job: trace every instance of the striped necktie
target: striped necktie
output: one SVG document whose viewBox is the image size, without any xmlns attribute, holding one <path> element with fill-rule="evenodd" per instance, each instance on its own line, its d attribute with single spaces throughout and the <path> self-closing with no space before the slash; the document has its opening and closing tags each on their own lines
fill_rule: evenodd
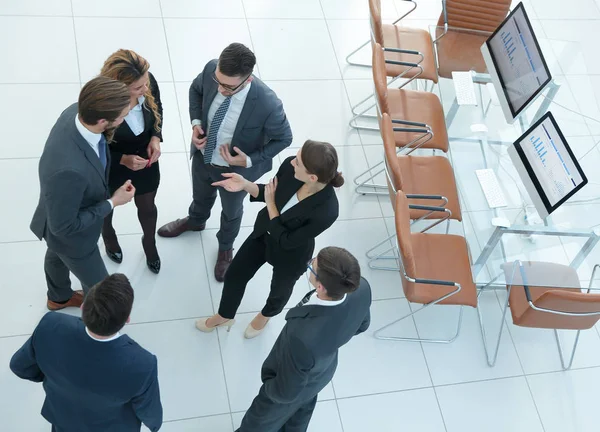
<svg viewBox="0 0 600 432">
<path fill-rule="evenodd" d="M 308 292 L 296 306 L 296 307 L 300 307 L 304 305 L 309 301 L 311 297 L 316 291 L 317 290 L 310 290 L 312 291 Z"/>
<path fill-rule="evenodd" d="M 231 101 L 231 96 L 227 96 L 215 113 L 209 128 L 207 142 L 204 153 L 204 160 L 205 164 L 211 163 L 213 153 L 216 147 L 217 141 L 217 135 L 220 127 L 225 117 Z"/>
<path fill-rule="evenodd" d="M 102 133 L 101 136 L 100 140 L 98 144 L 98 148 L 99 158 L 103 168 L 105 172 L 106 171 L 107 161 L 106 148 L 107 144 L 106 139 Z"/>
</svg>

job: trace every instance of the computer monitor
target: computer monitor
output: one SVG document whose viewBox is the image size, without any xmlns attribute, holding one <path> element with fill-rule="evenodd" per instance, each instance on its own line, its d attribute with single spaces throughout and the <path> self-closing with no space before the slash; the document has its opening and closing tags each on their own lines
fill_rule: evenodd
<svg viewBox="0 0 600 432">
<path fill-rule="evenodd" d="M 552 77 L 536 38 L 523 4 L 519 3 L 481 47 L 482 54 L 507 122 L 512 123 L 527 106 L 532 103 L 550 82 Z"/>
<path fill-rule="evenodd" d="M 540 217 L 544 219 L 589 182 L 556 122 L 551 112 L 547 112 L 516 141 L 508 149 L 508 153 Z"/>
</svg>

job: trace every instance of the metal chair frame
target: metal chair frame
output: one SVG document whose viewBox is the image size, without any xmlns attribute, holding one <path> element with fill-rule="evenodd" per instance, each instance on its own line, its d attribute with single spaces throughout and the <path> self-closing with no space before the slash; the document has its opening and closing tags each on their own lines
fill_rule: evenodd
<svg viewBox="0 0 600 432">
<path fill-rule="evenodd" d="M 504 302 L 501 320 L 500 327 L 494 349 L 491 353 L 489 352 L 483 320 L 480 309 L 481 308 L 477 308 L 481 331 L 481 334 L 487 363 L 492 368 L 495 364 L 497 359 L 502 333 L 505 326 L 505 317 L 508 309 L 510 293 L 513 287 L 513 284 L 507 285 L 507 292 L 506 301 Z M 567 312 L 556 310 L 537 307 L 532 300 L 521 260 L 514 261 L 513 273 L 513 277 L 518 267 L 521 274 L 522 283 L 529 306 L 536 311 L 558 315 L 576 317 L 600 315 L 600 311 L 596 312 L 584 312 L 580 313 L 572 312 Z M 557 329 L 553 329 L 563 370 L 567 370 L 571 368 L 578 343 L 581 330 L 577 330 L 570 356 L 565 365 L 565 359 L 564 352 Z M 600 266 L 596 264 L 593 269 L 589 285 L 585 293 L 590 293 L 591 290 L 599 290 L 591 288 L 596 272 Z M 567 289 L 580 290 L 582 288 L 569 288 Z M 481 294 L 482 290 L 478 293 Z"/>
</svg>

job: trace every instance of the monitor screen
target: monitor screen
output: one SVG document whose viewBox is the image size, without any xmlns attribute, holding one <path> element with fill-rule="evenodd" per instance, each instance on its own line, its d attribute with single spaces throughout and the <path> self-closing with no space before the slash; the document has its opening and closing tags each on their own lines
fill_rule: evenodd
<svg viewBox="0 0 600 432">
<path fill-rule="evenodd" d="M 501 86 L 514 119 L 543 89 L 551 81 L 551 74 L 548 68 L 522 3 L 519 3 L 504 21 L 488 39 L 486 43 L 499 78 Z"/>
<path fill-rule="evenodd" d="M 516 149 L 532 182 L 549 214 L 557 208 L 586 184 L 587 179 L 552 115 L 549 111 L 539 120 L 514 143 Z"/>
</svg>

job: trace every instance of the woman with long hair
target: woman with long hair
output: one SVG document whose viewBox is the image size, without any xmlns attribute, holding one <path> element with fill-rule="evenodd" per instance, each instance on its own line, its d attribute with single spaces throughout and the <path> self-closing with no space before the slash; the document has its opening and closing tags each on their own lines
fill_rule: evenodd
<svg viewBox="0 0 600 432">
<path fill-rule="evenodd" d="M 338 171 L 338 157 L 335 149 L 330 143 L 307 140 L 296 156 L 284 160 L 274 179 L 265 185 L 250 182 L 237 173 L 222 173 L 227 178 L 214 184 L 232 192 L 244 190 L 250 194 L 250 201 L 266 202 L 266 207 L 259 212 L 252 233 L 239 249 L 225 275 L 223 291 L 218 314 L 206 319 L 197 320 L 196 325 L 199 331 L 210 332 L 217 327 L 227 327 L 228 332 L 235 322 L 234 318 L 243 296 L 248 282 L 266 261 L 274 267 L 269 296 L 263 309 L 248 326 L 244 334 L 248 339 L 258 336 L 272 317 L 280 313 L 288 302 L 296 282 L 305 272 L 314 250 L 316 237 L 334 223 L 338 216 L 339 206 L 334 188 L 342 186 L 345 180 Z"/>
<path fill-rule="evenodd" d="M 125 120 L 116 130 L 109 146 L 111 153 L 111 163 L 109 175 L 109 187 L 111 194 L 127 180 L 131 180 L 136 190 L 134 199 L 143 233 L 142 242 L 148 268 L 155 274 L 159 274 L 161 263 L 155 243 L 155 235 L 157 219 L 157 211 L 155 199 L 160 180 L 160 173 L 158 160 L 161 154 L 160 144 L 162 140 L 162 106 L 157 81 L 149 71 L 149 62 L 133 51 L 122 49 L 112 54 L 105 62 L 100 75 L 122 82 L 127 85 L 130 93 L 130 111 Z M 112 224 L 113 211 L 105 218 L 102 233 L 107 256 L 116 263 L 121 263 L 124 257 Z"/>
</svg>

